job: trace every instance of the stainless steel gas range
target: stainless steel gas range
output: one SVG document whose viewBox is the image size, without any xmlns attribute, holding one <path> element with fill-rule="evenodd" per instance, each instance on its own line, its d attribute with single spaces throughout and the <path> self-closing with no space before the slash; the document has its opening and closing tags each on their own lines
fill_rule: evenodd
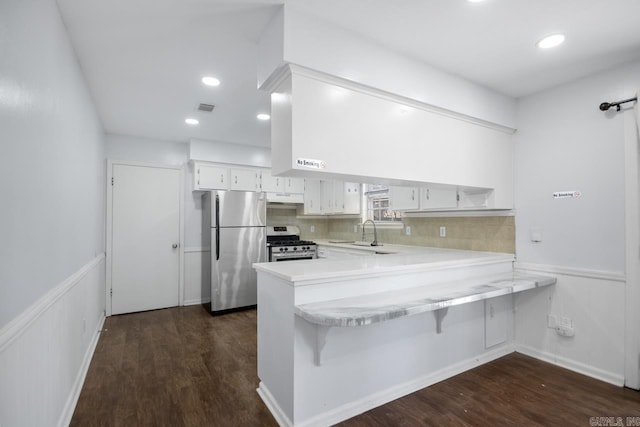
<svg viewBox="0 0 640 427">
<path fill-rule="evenodd" d="M 267 226 L 267 237 L 268 257 L 270 262 L 290 261 L 299 260 L 307 260 L 317 258 L 316 245 L 313 241 L 300 240 L 300 229 L 296 226 Z"/>
</svg>

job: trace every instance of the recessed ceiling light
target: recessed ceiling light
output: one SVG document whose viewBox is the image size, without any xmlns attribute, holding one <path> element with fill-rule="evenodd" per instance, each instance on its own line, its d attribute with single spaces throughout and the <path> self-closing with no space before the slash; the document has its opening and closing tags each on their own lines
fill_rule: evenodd
<svg viewBox="0 0 640 427">
<path fill-rule="evenodd" d="M 565 41 L 565 34 L 555 34 L 546 37 L 541 40 L 537 43 L 537 46 L 542 49 L 546 49 L 555 47 L 561 44 Z"/>
<path fill-rule="evenodd" d="M 195 125 L 199 124 L 199 121 L 197 119 L 191 118 L 187 118 L 186 120 L 185 118 L 185 123 L 191 125 Z"/>
<path fill-rule="evenodd" d="M 468 0 L 468 1 L 473 3 L 485 1 L 483 0 Z"/>
<path fill-rule="evenodd" d="M 220 80 L 214 77 L 208 76 L 206 76 L 202 78 L 202 83 L 203 83 L 208 86 L 213 86 L 213 87 L 221 85 L 220 84 Z"/>
<path fill-rule="evenodd" d="M 259 120 L 261 120 L 265 121 L 270 119 L 270 115 L 265 113 L 260 113 L 256 115 Z"/>
</svg>

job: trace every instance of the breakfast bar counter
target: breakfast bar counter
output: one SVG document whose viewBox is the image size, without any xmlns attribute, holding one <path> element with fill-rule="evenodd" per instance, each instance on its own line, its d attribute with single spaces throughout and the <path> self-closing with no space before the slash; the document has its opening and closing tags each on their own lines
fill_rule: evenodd
<svg viewBox="0 0 640 427">
<path fill-rule="evenodd" d="M 535 292 L 535 288 L 554 285 L 554 277 L 527 275 L 513 271 L 514 255 L 508 254 L 390 245 L 382 248 L 388 252 L 348 258 L 253 264 L 258 274 L 258 358 L 259 394 L 281 425 L 331 425 L 449 377 L 514 351 L 513 338 L 513 293 L 518 292 Z"/>
</svg>

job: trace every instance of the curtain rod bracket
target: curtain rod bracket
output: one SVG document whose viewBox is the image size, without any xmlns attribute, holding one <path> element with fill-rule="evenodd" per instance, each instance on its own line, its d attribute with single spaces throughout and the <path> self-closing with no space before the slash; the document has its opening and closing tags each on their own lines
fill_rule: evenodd
<svg viewBox="0 0 640 427">
<path fill-rule="evenodd" d="M 610 109 L 612 107 L 616 107 L 616 111 L 621 111 L 621 104 L 637 101 L 638 100 L 637 96 L 635 97 L 624 100 L 616 102 L 604 102 L 600 104 L 599 109 L 602 111 L 606 111 Z"/>
</svg>

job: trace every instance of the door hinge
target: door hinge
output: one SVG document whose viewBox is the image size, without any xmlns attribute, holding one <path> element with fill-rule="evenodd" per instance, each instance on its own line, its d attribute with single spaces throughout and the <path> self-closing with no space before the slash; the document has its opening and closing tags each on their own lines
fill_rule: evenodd
<svg viewBox="0 0 640 427">
<path fill-rule="evenodd" d="M 113 294 L 113 290 L 111 287 L 110 292 L 110 293 L 111 298 Z"/>
<path fill-rule="evenodd" d="M 111 185 L 114 186 L 114 177 L 112 177 L 111 181 Z"/>
<path fill-rule="evenodd" d="M 460 196 L 458 192 L 456 195 L 456 201 L 459 202 L 460 200 Z"/>
</svg>

